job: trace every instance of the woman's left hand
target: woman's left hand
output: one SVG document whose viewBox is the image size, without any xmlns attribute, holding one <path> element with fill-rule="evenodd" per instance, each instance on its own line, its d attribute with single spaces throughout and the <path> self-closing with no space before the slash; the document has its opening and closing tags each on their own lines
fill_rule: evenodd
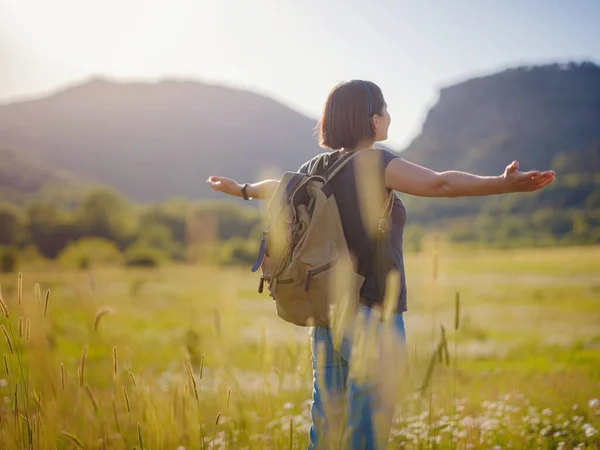
<svg viewBox="0 0 600 450">
<path fill-rule="evenodd" d="M 514 161 L 506 167 L 503 177 L 508 188 L 508 192 L 529 192 L 542 189 L 553 181 L 555 177 L 555 173 L 551 170 L 542 172 L 538 171 L 520 172 L 518 161 Z"/>
</svg>

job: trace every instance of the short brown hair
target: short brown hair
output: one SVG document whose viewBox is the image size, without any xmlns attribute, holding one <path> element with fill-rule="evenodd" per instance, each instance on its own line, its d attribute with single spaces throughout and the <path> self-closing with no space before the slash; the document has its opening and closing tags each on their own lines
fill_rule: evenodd
<svg viewBox="0 0 600 450">
<path fill-rule="evenodd" d="M 352 149 L 356 147 L 361 140 L 370 139 L 375 135 L 371 120 L 373 115 L 382 113 L 385 103 L 381 90 L 374 82 L 358 80 L 353 80 L 337 84 L 330 92 L 325 103 L 322 114 L 316 129 L 321 147 L 336 150 L 344 148 Z"/>
</svg>

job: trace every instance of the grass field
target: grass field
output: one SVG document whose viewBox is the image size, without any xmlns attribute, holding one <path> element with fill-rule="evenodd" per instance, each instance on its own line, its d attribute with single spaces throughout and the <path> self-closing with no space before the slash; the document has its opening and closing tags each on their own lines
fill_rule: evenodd
<svg viewBox="0 0 600 450">
<path fill-rule="evenodd" d="M 49 266 L 23 266 L 21 283 L 16 274 L 0 275 L 0 282 L 9 317 L 1 317 L 4 364 L 0 381 L 0 448 L 5 449 L 56 449 L 83 448 L 131 449 L 306 448 L 312 375 L 308 329 L 295 327 L 277 318 L 269 296 L 257 294 L 258 278 L 246 268 L 171 266 L 155 269 L 96 268 L 82 273 Z M 389 448 L 600 448 L 600 287 L 600 247 L 498 251 L 454 248 L 443 245 L 435 251 L 429 245 L 422 253 L 406 255 L 410 309 L 406 314 L 408 362 Z M 440 326 L 445 327 L 450 364 L 431 357 L 441 337 Z M 432 360 L 437 361 L 428 388 L 418 393 Z M 455 330 L 455 298 L 460 297 L 459 329 Z"/>
</svg>

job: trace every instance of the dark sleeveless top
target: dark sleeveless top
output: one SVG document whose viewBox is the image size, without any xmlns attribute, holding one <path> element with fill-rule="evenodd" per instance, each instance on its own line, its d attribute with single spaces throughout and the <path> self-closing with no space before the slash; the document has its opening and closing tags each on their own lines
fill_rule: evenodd
<svg viewBox="0 0 600 450">
<path fill-rule="evenodd" d="M 371 239 L 368 232 L 363 223 L 355 178 L 355 168 L 356 158 L 341 169 L 339 173 L 331 180 L 330 184 L 335 195 L 349 249 L 355 260 L 355 271 L 366 278 L 361 290 L 362 302 L 369 306 L 380 305 L 384 299 L 377 298 L 376 281 L 374 274 L 374 263 L 372 253 Z M 395 195 L 391 218 L 391 228 L 390 233 L 393 264 L 399 270 L 401 286 L 399 292 L 396 311 L 403 312 L 407 310 L 407 293 L 402 244 L 404 227 L 407 219 L 406 209 L 399 197 Z M 389 162 L 399 156 L 387 150 L 380 150 L 381 171 L 375 181 L 381 185 L 381 189 L 385 190 L 383 175 Z M 298 172 L 307 174 L 311 171 L 321 155 L 318 155 L 302 165 Z M 326 153 L 324 164 L 330 167 L 343 153 L 339 151 Z"/>
</svg>

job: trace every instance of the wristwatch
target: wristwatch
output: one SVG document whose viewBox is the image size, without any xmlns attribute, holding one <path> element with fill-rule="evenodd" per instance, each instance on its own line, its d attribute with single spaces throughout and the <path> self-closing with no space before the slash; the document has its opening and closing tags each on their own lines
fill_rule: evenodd
<svg viewBox="0 0 600 450">
<path fill-rule="evenodd" d="M 246 190 L 249 185 L 248 183 L 246 183 L 242 186 L 241 190 L 244 200 L 250 200 L 253 198 L 249 197 L 248 196 Z"/>
</svg>

